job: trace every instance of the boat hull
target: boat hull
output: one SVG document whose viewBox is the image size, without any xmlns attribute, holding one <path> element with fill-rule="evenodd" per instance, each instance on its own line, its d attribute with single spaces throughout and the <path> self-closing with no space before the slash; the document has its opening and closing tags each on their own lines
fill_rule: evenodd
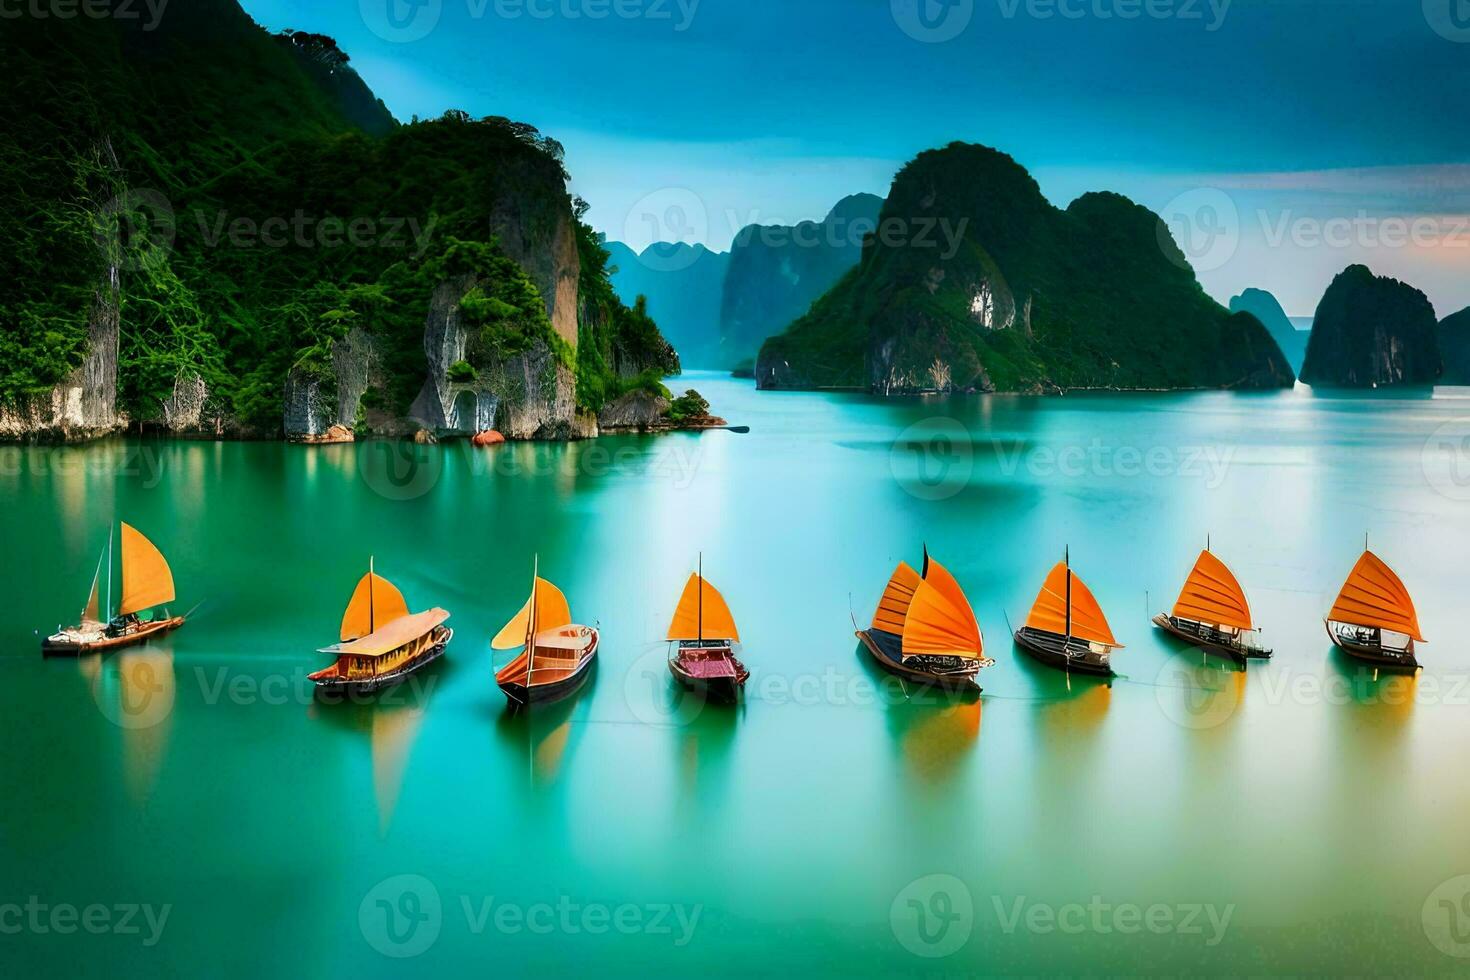
<svg viewBox="0 0 1470 980">
<path fill-rule="evenodd" d="M 533 704 L 560 700 L 573 694 L 586 682 L 600 645 L 600 635 L 596 629 L 592 629 L 590 644 L 578 663 L 564 676 L 544 682 L 526 683 L 523 663 L 528 657 L 524 652 L 496 675 L 497 685 L 513 707 L 528 707 Z"/>
<path fill-rule="evenodd" d="M 729 703 L 737 702 L 750 675 L 749 670 L 728 649 L 722 652 L 712 651 L 721 659 L 727 659 L 733 667 L 732 674 L 721 676 L 700 676 L 691 664 L 685 662 L 685 655 L 688 651 L 681 651 L 668 661 L 671 675 L 684 687 L 703 696 L 708 700 Z"/>
<path fill-rule="evenodd" d="M 338 695 L 359 696 L 370 695 L 401 684 L 412 675 L 442 657 L 453 636 L 453 629 L 444 626 L 445 636 L 441 641 L 428 648 L 422 655 L 394 671 L 369 678 L 350 678 L 338 676 L 311 676 L 318 694 L 322 696 Z"/>
<path fill-rule="evenodd" d="M 1152 618 L 1153 624 L 1165 632 L 1186 643 L 1212 653 L 1229 658 L 1238 665 L 1245 667 L 1249 659 L 1269 659 L 1272 651 L 1260 650 L 1249 650 L 1242 645 L 1217 642 L 1195 635 L 1180 627 L 1165 614 L 1159 614 Z"/>
<path fill-rule="evenodd" d="M 896 652 L 890 653 L 881 636 L 877 636 L 873 630 L 859 630 L 855 634 L 872 657 L 883 669 L 897 676 L 919 683 L 947 689 L 979 691 L 978 673 L 983 664 L 977 660 L 963 670 L 943 673 L 920 669 L 911 664 L 904 664 Z"/>
<path fill-rule="evenodd" d="M 163 620 L 140 624 L 134 631 L 115 637 L 108 637 L 99 632 L 97 639 L 83 638 L 71 639 L 65 634 L 59 634 L 45 638 L 41 643 L 42 656 L 78 656 L 103 653 L 143 643 L 154 637 L 163 635 L 184 625 L 185 617 L 171 617 Z"/>
<path fill-rule="evenodd" d="M 1422 667 L 1416 660 L 1413 640 L 1403 652 L 1384 649 L 1380 644 L 1375 644 L 1356 642 L 1333 629 L 1330 621 L 1325 624 L 1328 634 L 1334 645 L 1350 656 L 1376 667 L 1411 672 L 1418 671 Z"/>
<path fill-rule="evenodd" d="M 1069 656 L 1065 650 L 1087 651 L 1088 647 L 1075 640 L 1070 643 L 1062 636 L 1022 627 L 1014 632 L 1015 645 L 1040 663 L 1068 672 L 1105 677 L 1117 676 L 1109 664 L 1085 660 L 1079 655 Z"/>
</svg>

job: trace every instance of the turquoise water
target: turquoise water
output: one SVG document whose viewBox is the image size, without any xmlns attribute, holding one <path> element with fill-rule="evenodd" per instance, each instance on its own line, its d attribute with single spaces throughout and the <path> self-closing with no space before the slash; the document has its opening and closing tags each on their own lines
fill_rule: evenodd
<svg viewBox="0 0 1470 980">
<path fill-rule="evenodd" d="M 5 973 L 395 975 L 596 971 L 604 974 L 1186 972 L 1452 973 L 1470 947 L 1470 780 L 1470 651 L 1456 636 L 1467 584 L 1470 400 L 1451 390 L 1392 396 L 1182 394 L 909 400 L 753 391 L 745 381 L 689 378 L 726 417 L 753 430 L 471 450 L 460 443 L 390 454 L 389 447 L 113 442 L 73 449 L 0 448 L 0 585 L 12 602 L 0 634 L 5 752 L 0 758 L 0 965 Z M 967 588 L 994 658 L 979 699 L 940 700 L 890 682 L 858 652 L 850 616 L 864 625 L 895 561 L 919 562 L 925 541 Z M 315 704 L 307 682 L 370 555 L 416 609 L 443 604 L 457 633 L 446 659 L 382 704 Z M 37 636 L 76 616 L 110 519 L 135 523 L 169 555 L 189 625 L 153 646 L 100 659 L 41 660 Z M 567 593 L 575 617 L 604 631 L 597 674 L 577 698 L 524 717 L 506 714 L 487 640 L 523 601 L 534 556 Z M 1332 653 L 1320 621 L 1366 535 L 1412 588 L 1427 637 L 1420 677 L 1377 677 Z M 661 634 L 698 552 L 737 616 L 752 677 L 745 705 L 731 711 L 682 699 L 667 677 Z M 1123 641 L 1112 686 L 1057 674 L 1018 656 L 1007 635 L 1066 546 Z M 1276 658 L 1239 673 L 1159 637 L 1146 618 L 1169 603 L 1207 537 L 1244 583 Z"/>
</svg>

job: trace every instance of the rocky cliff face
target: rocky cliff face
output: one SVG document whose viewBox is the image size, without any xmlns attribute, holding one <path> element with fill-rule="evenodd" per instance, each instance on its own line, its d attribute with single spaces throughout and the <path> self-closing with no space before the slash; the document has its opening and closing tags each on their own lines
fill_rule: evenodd
<svg viewBox="0 0 1470 980">
<path fill-rule="evenodd" d="M 330 377 L 323 379 L 297 368 L 288 375 L 284 397 L 283 429 L 287 438 L 294 441 L 322 441 L 336 427 L 352 431 L 368 420 L 363 400 L 370 386 L 383 386 L 379 345 L 365 330 L 355 328 L 333 345 Z M 375 419 L 378 429 L 390 429 L 386 419 Z"/>
<path fill-rule="evenodd" d="M 1299 372 L 1303 363 L 1310 331 L 1295 328 L 1275 297 L 1267 290 L 1249 288 L 1231 299 L 1229 308 L 1232 313 L 1250 313 L 1268 330 L 1295 372 Z"/>
<path fill-rule="evenodd" d="M 82 364 L 47 394 L 9 405 L 0 402 L 0 439 L 35 441 L 82 441 L 106 435 L 121 429 L 127 422 L 116 411 L 119 332 L 118 269 L 114 264 L 107 269 L 106 280 L 96 290 L 88 322 L 86 353 Z"/>
<path fill-rule="evenodd" d="M 1470 385 L 1470 307 L 1444 318 L 1439 324 L 1438 337 L 1441 353 L 1444 363 L 1444 372 L 1440 382 L 1449 385 Z"/>
<path fill-rule="evenodd" d="M 804 222 L 795 226 L 748 226 L 739 232 L 732 243 L 721 295 L 719 366 L 733 367 L 754 357 L 766 339 L 784 330 L 860 261 L 864 237 L 876 231 L 883 199 L 871 194 L 858 194 L 842 199 L 821 222 Z"/>
<path fill-rule="evenodd" d="M 541 339 L 527 350 L 507 358 L 490 358 L 474 353 L 472 336 L 463 321 L 460 303 L 479 283 L 474 277 L 462 277 L 442 283 L 433 293 L 423 339 L 428 371 L 423 388 L 410 409 L 411 421 L 438 434 L 472 434 L 494 429 L 509 439 L 569 439 L 594 437 L 597 433 L 595 418 L 576 409 L 574 374 Z M 452 364 L 473 361 L 476 368 L 474 380 L 456 381 L 449 376 Z M 575 305 L 575 283 L 571 300 Z"/>
<path fill-rule="evenodd" d="M 1367 267 L 1354 264 L 1335 277 L 1318 306 L 1302 372 L 1302 381 L 1320 386 L 1369 387 L 1404 384 L 1433 384 L 1442 373 L 1437 324 L 1432 305 L 1422 292 L 1400 281 L 1374 275 Z"/>
<path fill-rule="evenodd" d="M 1041 392 L 1078 388 L 1222 388 L 1290 385 L 1293 370 L 1260 323 L 1252 317 L 1237 320 L 1207 296 L 1157 215 L 1117 194 L 1089 192 L 1059 211 L 1043 197 L 1034 179 L 1009 156 L 987 147 L 959 143 L 921 154 L 898 174 L 859 264 L 784 333 L 764 343 L 755 370 L 758 387 L 855 387 L 885 394 L 978 390 Z"/>
</svg>

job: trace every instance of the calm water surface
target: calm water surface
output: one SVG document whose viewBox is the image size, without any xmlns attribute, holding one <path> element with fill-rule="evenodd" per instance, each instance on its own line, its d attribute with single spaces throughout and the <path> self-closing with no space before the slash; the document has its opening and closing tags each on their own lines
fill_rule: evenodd
<svg viewBox="0 0 1470 980">
<path fill-rule="evenodd" d="M 10 611 L 2 625 L 0 903 L 171 907 L 162 934 L 73 934 L 0 916 L 2 972 L 336 975 L 442 975 L 447 971 L 743 974 L 774 967 L 811 973 L 1302 971 L 1449 973 L 1459 964 L 1431 941 L 1470 953 L 1470 884 L 1442 884 L 1469 871 L 1470 648 L 1456 637 L 1465 607 L 1470 490 L 1453 460 L 1470 406 L 1450 389 L 1414 397 L 1222 394 L 879 401 L 852 395 L 754 393 L 745 382 L 701 376 L 691 380 L 749 433 L 624 437 L 571 446 L 435 447 L 401 464 L 383 447 L 113 442 L 65 450 L 0 448 L 0 583 Z M 943 702 L 894 686 L 858 653 L 850 615 L 864 625 L 895 561 L 919 562 L 925 541 L 967 588 L 995 659 L 979 699 Z M 370 555 L 415 608 L 445 605 L 457 632 L 447 658 L 385 704 L 315 704 L 307 682 Z M 75 618 L 111 519 L 139 525 L 171 558 L 182 611 L 202 602 L 189 625 L 160 643 L 100 659 L 42 661 L 35 632 Z M 524 600 L 534 553 L 580 619 L 604 630 L 597 674 L 577 698 L 526 717 L 507 715 L 486 641 Z M 1332 653 L 1320 620 L 1367 535 L 1413 590 L 1428 637 L 1419 678 L 1375 677 Z M 665 672 L 662 631 L 698 554 L 734 609 L 754 674 L 745 706 L 723 710 L 682 700 Z M 1054 673 L 1019 657 L 1007 638 L 1065 545 L 1124 643 L 1111 687 Z M 1207 535 L 1244 582 L 1276 657 L 1241 674 L 1159 637 L 1146 619 L 1171 601 Z"/>
</svg>

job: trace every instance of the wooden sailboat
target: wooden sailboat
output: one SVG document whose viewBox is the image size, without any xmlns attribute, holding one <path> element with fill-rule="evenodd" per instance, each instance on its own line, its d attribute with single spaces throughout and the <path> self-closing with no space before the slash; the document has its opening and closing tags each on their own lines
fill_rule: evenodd
<svg viewBox="0 0 1470 980">
<path fill-rule="evenodd" d="M 1200 554 L 1171 612 L 1154 616 L 1152 623 L 1179 639 L 1208 651 L 1230 657 L 1236 663 L 1244 665 L 1249 658 L 1269 658 L 1272 652 L 1253 643 L 1254 628 L 1248 601 L 1238 581 L 1226 565 L 1206 547 Z"/>
<path fill-rule="evenodd" d="M 922 683 L 951 687 L 976 687 L 979 670 L 995 663 L 983 655 L 983 638 L 979 624 L 961 587 L 948 570 L 931 558 L 925 548 L 922 576 L 903 561 L 896 567 L 874 613 L 871 628 L 855 633 L 881 667 L 899 676 Z"/>
<path fill-rule="evenodd" d="M 317 651 L 336 657 L 332 665 L 308 676 L 321 691 L 360 694 L 371 693 L 401 682 L 414 672 L 442 656 L 454 631 L 443 624 L 451 617 L 446 610 L 437 607 L 417 614 L 410 614 L 402 594 L 392 583 L 376 574 L 370 558 L 369 570 L 357 584 L 342 619 L 339 631 L 340 642 Z"/>
<path fill-rule="evenodd" d="M 496 683 L 513 705 L 524 706 L 536 701 L 552 700 L 572 694 L 585 680 L 598 649 L 599 633 L 595 628 L 573 624 L 567 598 L 556 586 L 533 572 L 531 595 L 520 611 L 505 625 L 491 643 L 494 650 L 522 650 L 519 655 L 496 674 Z"/>
<path fill-rule="evenodd" d="M 1098 603 L 1083 581 L 1070 570 L 1069 552 L 1062 563 L 1055 565 L 1048 575 L 1024 625 L 1014 632 L 1016 645 L 1042 663 L 1068 671 L 1113 677 L 1110 661 L 1111 652 L 1124 646 L 1116 640 Z"/>
<path fill-rule="evenodd" d="M 171 571 L 161 552 L 141 533 L 126 523 L 121 523 L 121 551 L 120 598 L 115 615 L 111 615 L 112 537 L 110 532 L 107 546 L 100 558 L 86 603 L 77 626 L 62 628 L 42 641 L 42 653 L 49 655 L 96 653 L 129 646 L 176 629 L 184 624 L 185 616 L 168 616 L 166 609 L 161 617 L 144 620 L 138 614 L 175 600 L 175 591 Z M 99 602 L 99 587 L 104 563 L 107 569 L 107 609 Z"/>
<path fill-rule="evenodd" d="M 707 698 L 729 701 L 737 700 L 750 673 L 734 654 L 734 646 L 740 642 L 738 630 L 730 610 L 721 593 L 702 576 L 702 557 L 697 572 L 689 576 L 665 638 L 673 645 L 669 665 L 671 673 L 683 686 L 705 694 Z"/>
<path fill-rule="evenodd" d="M 1328 633 L 1334 644 L 1349 654 L 1376 665 L 1415 670 L 1420 666 L 1415 657 L 1415 644 L 1424 642 L 1412 599 L 1400 578 L 1373 552 L 1365 550 L 1353 569 L 1325 621 Z"/>
</svg>

